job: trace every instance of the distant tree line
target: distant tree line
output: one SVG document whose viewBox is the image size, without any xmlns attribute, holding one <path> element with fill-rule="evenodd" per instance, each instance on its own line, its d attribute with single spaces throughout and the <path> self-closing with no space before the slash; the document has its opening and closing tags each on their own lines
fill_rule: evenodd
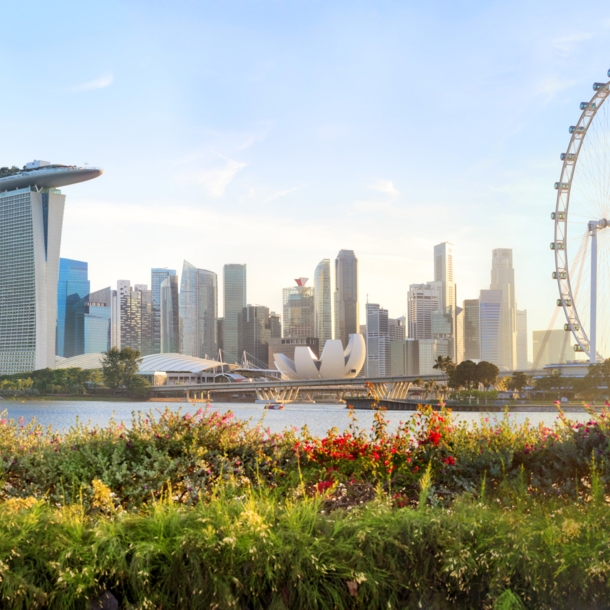
<svg viewBox="0 0 610 610">
<path fill-rule="evenodd" d="M 92 370 L 75 367 L 60 369 L 45 368 L 26 373 L 0 376 L 0 395 L 5 396 L 66 395 L 81 395 L 92 394 L 111 395 L 123 394 L 133 397 L 143 398 L 148 395 L 150 385 L 147 380 L 138 374 L 139 351 L 128 348 L 121 349 L 111 348 L 104 356 L 101 370 Z"/>
</svg>

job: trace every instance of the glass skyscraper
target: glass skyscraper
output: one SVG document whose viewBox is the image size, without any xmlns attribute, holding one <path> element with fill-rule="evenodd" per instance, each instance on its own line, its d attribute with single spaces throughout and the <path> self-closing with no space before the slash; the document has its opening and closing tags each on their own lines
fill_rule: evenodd
<svg viewBox="0 0 610 610">
<path fill-rule="evenodd" d="M 243 309 L 247 303 L 247 293 L 246 264 L 226 264 L 223 269 L 224 281 L 224 311 L 223 334 L 223 361 L 232 363 L 239 361 L 242 355 L 239 349 L 240 340 L 239 333 L 239 320 L 242 314 Z"/>
<path fill-rule="evenodd" d="M 81 261 L 64 258 L 60 258 L 58 286 L 57 293 L 58 297 L 57 304 L 57 347 L 56 352 L 58 356 L 69 358 L 83 353 L 83 333 L 82 326 L 83 320 L 81 315 L 77 315 L 78 307 L 82 305 L 81 301 L 90 293 L 90 283 L 88 277 L 88 263 Z"/>
<path fill-rule="evenodd" d="M 319 340 L 320 349 L 322 349 L 327 341 L 333 339 L 333 292 L 330 259 L 323 259 L 317 266 L 314 273 L 315 313 L 316 336 Z"/>
<path fill-rule="evenodd" d="M 341 250 L 336 258 L 335 265 L 335 338 L 341 340 L 345 348 L 349 341 L 349 335 L 360 333 L 358 290 L 358 260 L 352 250 Z"/>
<path fill-rule="evenodd" d="M 188 262 L 184 260 L 181 280 L 180 301 L 180 350 L 182 354 L 211 359 L 217 357 L 217 273 L 197 268 Z"/>
<path fill-rule="evenodd" d="M 107 352 L 110 347 L 111 317 L 112 289 L 109 287 L 89 294 L 77 304 L 76 309 L 77 344 L 78 354 L 99 353 Z"/>
<path fill-rule="evenodd" d="M 298 278 L 296 286 L 283 289 L 283 333 L 285 338 L 312 338 L 316 337 L 315 326 L 315 312 L 314 289 L 305 285 L 307 278 Z"/>
<path fill-rule="evenodd" d="M 175 275 L 168 275 L 162 283 L 160 287 L 160 347 L 161 353 L 177 353 L 180 351 L 179 320 L 179 298 L 178 277 Z M 154 290 L 153 292 L 153 301 L 154 299 Z"/>
<path fill-rule="evenodd" d="M 163 351 L 161 347 L 161 329 L 162 325 L 161 314 L 161 287 L 163 283 L 168 277 L 172 276 L 176 277 L 176 271 L 172 269 L 162 268 L 151 268 L 152 307 L 153 317 L 152 344 L 152 353 L 160 353 Z"/>
</svg>

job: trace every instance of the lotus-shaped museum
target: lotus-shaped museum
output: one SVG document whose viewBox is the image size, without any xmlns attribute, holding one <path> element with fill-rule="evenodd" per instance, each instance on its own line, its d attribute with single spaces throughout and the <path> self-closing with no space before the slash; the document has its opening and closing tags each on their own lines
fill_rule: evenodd
<svg viewBox="0 0 610 610">
<path fill-rule="evenodd" d="M 282 354 L 274 354 L 275 365 L 285 377 L 291 380 L 310 379 L 333 379 L 352 378 L 356 377 L 364 365 L 366 354 L 365 340 L 361 334 L 351 334 L 345 351 L 340 339 L 326 341 L 321 357 L 318 359 L 309 347 L 299 346 L 295 348 L 294 361 Z"/>
</svg>

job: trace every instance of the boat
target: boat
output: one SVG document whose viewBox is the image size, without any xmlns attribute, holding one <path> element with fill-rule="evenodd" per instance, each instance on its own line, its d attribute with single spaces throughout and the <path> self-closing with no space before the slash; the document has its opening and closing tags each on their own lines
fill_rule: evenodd
<svg viewBox="0 0 610 610">
<path fill-rule="evenodd" d="M 266 405 L 267 410 L 268 409 L 279 410 L 284 409 L 284 405 L 280 403 L 275 402 L 271 402 Z"/>
</svg>

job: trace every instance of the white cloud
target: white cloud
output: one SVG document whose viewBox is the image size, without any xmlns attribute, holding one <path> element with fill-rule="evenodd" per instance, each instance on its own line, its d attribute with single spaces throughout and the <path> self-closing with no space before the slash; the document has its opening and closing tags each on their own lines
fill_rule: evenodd
<svg viewBox="0 0 610 610">
<path fill-rule="evenodd" d="M 289 194 L 290 193 L 300 189 L 304 187 L 301 186 L 297 186 L 292 188 L 276 192 L 265 200 L 265 202 L 269 202 L 276 199 L 281 198 Z"/>
<path fill-rule="evenodd" d="M 84 91 L 100 89 L 106 88 L 112 84 L 114 78 L 112 73 L 108 73 L 94 80 L 84 83 L 75 86 L 70 89 L 73 91 Z"/>
<path fill-rule="evenodd" d="M 578 81 L 562 79 L 556 76 L 551 76 L 541 80 L 536 89 L 536 94 L 548 96 L 549 102 L 556 94 L 577 84 Z"/>
<path fill-rule="evenodd" d="M 371 189 L 376 190 L 384 194 L 394 197 L 398 196 L 400 194 L 391 180 L 386 180 L 380 179 L 370 186 Z"/>
<path fill-rule="evenodd" d="M 224 195 L 226 188 L 240 170 L 248 165 L 242 162 L 231 159 L 226 159 L 224 165 L 216 168 L 196 171 L 182 176 L 183 181 L 198 183 L 206 189 L 210 196 L 216 198 Z"/>
<path fill-rule="evenodd" d="M 584 32 L 577 32 L 566 36 L 557 38 L 552 41 L 554 48 L 564 55 L 571 55 L 578 50 L 580 43 L 593 38 L 593 34 Z"/>
</svg>

